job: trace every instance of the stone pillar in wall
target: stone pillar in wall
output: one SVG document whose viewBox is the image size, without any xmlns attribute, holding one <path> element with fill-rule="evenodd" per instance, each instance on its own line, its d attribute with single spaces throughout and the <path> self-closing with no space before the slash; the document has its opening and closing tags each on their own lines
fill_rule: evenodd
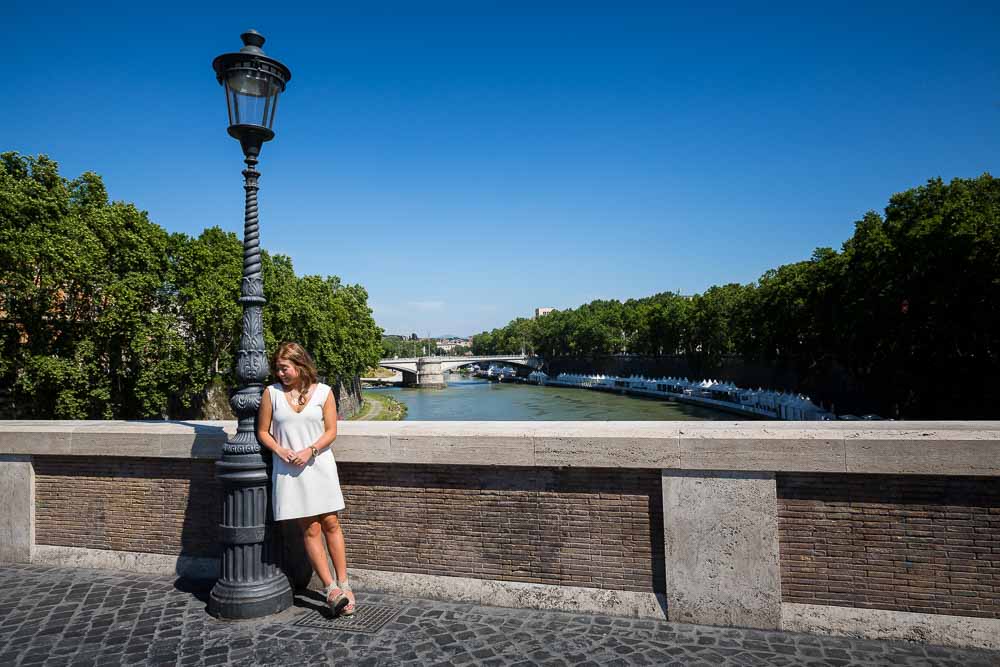
<svg viewBox="0 0 1000 667">
<path fill-rule="evenodd" d="M 26 455 L 0 455 L 0 516 L 0 563 L 30 563 L 35 536 L 35 505 L 34 470 L 31 457 Z"/>
<path fill-rule="evenodd" d="M 774 473 L 662 470 L 667 608 L 669 621 L 697 624 L 778 629 L 781 623 L 781 600 L 778 540 L 776 483 Z"/>
</svg>

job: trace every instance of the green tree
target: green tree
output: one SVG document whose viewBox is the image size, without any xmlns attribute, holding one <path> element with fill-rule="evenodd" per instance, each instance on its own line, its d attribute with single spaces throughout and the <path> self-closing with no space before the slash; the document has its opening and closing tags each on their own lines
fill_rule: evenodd
<svg viewBox="0 0 1000 667">
<path fill-rule="evenodd" d="M 197 394 L 215 378 L 219 378 L 229 385 L 235 384 L 235 356 L 241 332 L 241 307 L 238 301 L 242 272 L 242 243 L 234 234 L 211 226 L 194 239 L 178 234 L 171 236 L 172 273 L 170 286 L 176 296 L 177 306 L 188 351 L 187 365 L 191 383 L 189 394 Z M 183 403 L 190 405 L 194 395 Z"/>
<path fill-rule="evenodd" d="M 312 353 L 321 374 L 332 380 L 347 380 L 360 375 L 368 368 L 377 364 L 383 353 L 381 331 L 375 323 L 367 303 L 367 292 L 359 285 L 342 285 L 339 278 L 312 275 L 299 278 L 295 275 L 291 260 L 287 256 L 262 253 L 265 294 L 269 305 L 264 309 L 265 340 L 268 351 L 273 351 L 281 341 L 297 341 Z"/>
<path fill-rule="evenodd" d="M 1000 182 L 987 174 L 975 179 L 929 180 L 926 185 L 892 196 L 883 216 L 871 212 L 856 224 L 855 234 L 844 246 L 845 280 L 843 320 L 855 324 L 841 328 L 842 355 L 851 370 L 873 394 L 885 397 L 889 414 L 936 417 L 987 416 L 994 413 L 1000 391 L 987 378 L 997 377 L 1000 366 L 1000 221 Z"/>
<path fill-rule="evenodd" d="M 5 319 L 2 368 L 20 411 L 28 416 L 87 417 L 156 416 L 164 415 L 179 370 L 183 369 L 184 348 L 164 285 L 167 268 L 167 234 L 132 205 L 119 202 L 109 203 L 101 179 L 90 172 L 71 182 L 59 177 L 57 165 L 46 157 L 33 158 L 7 153 L 0 158 L 0 244 L 3 248 L 1 281 Z"/>
<path fill-rule="evenodd" d="M 193 240 L 182 234 L 169 235 L 132 204 L 109 201 L 101 179 L 89 172 L 70 182 L 59 176 L 56 163 L 43 156 L 34 158 L 6 152 L 0 156 L 0 381 L 18 415 L 41 418 L 141 418 L 185 414 L 195 407 L 212 380 L 230 375 L 239 339 L 241 312 L 237 299 L 242 268 L 242 245 L 235 235 L 211 227 Z M 265 308 L 266 337 L 272 347 L 276 338 L 300 340 L 314 351 L 324 373 L 334 378 L 351 378 L 379 360 L 379 331 L 367 306 L 367 293 L 359 286 L 341 286 L 338 278 L 296 277 L 287 257 L 265 262 L 265 289 L 275 306 Z"/>
<path fill-rule="evenodd" d="M 714 286 L 694 298 L 688 318 L 685 347 L 687 354 L 697 359 L 696 366 L 707 372 L 718 367 L 723 357 L 733 353 L 736 349 L 735 315 L 742 307 L 749 290 L 743 285 L 732 283 L 722 286 Z"/>
</svg>

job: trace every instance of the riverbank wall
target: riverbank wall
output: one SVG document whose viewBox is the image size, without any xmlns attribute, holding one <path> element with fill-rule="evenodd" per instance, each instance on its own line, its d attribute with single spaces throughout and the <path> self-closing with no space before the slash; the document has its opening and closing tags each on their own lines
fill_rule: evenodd
<svg viewBox="0 0 1000 667">
<path fill-rule="evenodd" d="M 343 422 L 335 446 L 347 508 L 343 515 L 351 578 L 358 588 L 522 607 L 601 612 L 692 623 L 815 632 L 1000 648 L 1000 422 Z M 217 576 L 221 492 L 214 471 L 224 441 L 236 430 L 234 422 L 20 422 L 0 422 L 0 562 L 26 562 L 164 573 L 201 578 Z M 294 526 L 282 525 L 287 544 L 299 541 Z"/>
</svg>

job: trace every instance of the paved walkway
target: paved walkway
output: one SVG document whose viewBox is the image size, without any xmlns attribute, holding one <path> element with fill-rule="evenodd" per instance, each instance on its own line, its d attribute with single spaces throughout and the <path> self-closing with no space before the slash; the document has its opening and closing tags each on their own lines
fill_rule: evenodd
<svg viewBox="0 0 1000 667">
<path fill-rule="evenodd" d="M 295 623 L 322 607 L 321 596 L 310 593 L 296 597 L 296 607 L 266 620 L 243 622 L 221 622 L 206 614 L 207 587 L 177 582 L 175 578 L 113 571 L 0 565 L 0 665 L 107 665 L 130 664 L 185 665 L 322 664 L 389 665 L 680 665 L 687 667 L 726 665 L 941 665 L 958 667 L 995 666 L 1000 664 L 1000 652 L 930 647 L 902 642 L 867 641 L 796 634 L 717 628 L 590 615 L 517 610 L 399 598 L 383 595 L 359 595 L 359 607 L 379 608 L 396 616 L 375 633 L 303 627 Z"/>
<path fill-rule="evenodd" d="M 383 404 L 377 400 L 372 399 L 364 401 L 368 407 L 368 411 L 363 418 L 366 420 L 376 421 L 383 410 Z"/>
</svg>

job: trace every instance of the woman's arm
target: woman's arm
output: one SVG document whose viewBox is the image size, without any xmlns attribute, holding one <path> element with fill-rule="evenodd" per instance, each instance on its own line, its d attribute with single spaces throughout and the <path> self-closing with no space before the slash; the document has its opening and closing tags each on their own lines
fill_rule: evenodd
<svg viewBox="0 0 1000 667">
<path fill-rule="evenodd" d="M 328 395 L 323 405 L 323 412 L 324 432 L 312 445 L 317 451 L 321 451 L 329 447 L 333 442 L 337 435 L 337 420 L 338 418 L 335 400 L 331 391 Z"/>
<path fill-rule="evenodd" d="M 258 441 L 265 447 L 273 452 L 277 453 L 281 448 L 270 433 L 272 417 L 272 409 L 271 392 L 266 388 L 262 396 L 258 412 L 256 433 Z"/>
</svg>

